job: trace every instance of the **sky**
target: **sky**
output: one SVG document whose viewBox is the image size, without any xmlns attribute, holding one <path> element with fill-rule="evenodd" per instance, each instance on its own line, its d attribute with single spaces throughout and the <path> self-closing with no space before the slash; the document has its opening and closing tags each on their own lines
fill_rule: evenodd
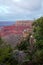
<svg viewBox="0 0 43 65">
<path fill-rule="evenodd" d="M 43 0 L 0 0 L 0 21 L 10 21 L 23 20 L 31 20 L 36 19 L 42 16 L 43 16 Z"/>
</svg>

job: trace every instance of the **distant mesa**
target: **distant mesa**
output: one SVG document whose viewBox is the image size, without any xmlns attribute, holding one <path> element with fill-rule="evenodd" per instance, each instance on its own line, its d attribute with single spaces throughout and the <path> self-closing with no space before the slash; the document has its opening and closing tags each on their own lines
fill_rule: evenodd
<svg viewBox="0 0 43 65">
<path fill-rule="evenodd" d="M 16 25 L 24 25 L 29 26 L 30 24 L 30 27 L 33 21 L 31 20 L 22 20 L 20 21 L 16 21 Z"/>
</svg>

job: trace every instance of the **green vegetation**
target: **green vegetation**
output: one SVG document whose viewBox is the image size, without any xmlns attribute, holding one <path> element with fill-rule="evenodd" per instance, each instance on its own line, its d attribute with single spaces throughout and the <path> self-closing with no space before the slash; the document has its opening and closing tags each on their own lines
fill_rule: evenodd
<svg viewBox="0 0 43 65">
<path fill-rule="evenodd" d="M 33 65 L 42 65 L 43 64 L 43 17 L 40 18 L 38 19 L 33 22 L 33 34 L 32 35 L 34 38 L 33 40 L 35 39 L 35 42 L 33 42 L 30 44 L 29 40 L 31 35 L 29 36 L 28 37 L 27 40 L 22 41 L 22 43 L 18 47 L 18 49 L 24 51 L 28 55 L 26 56 L 27 58 L 26 59 L 28 59 L 26 62 L 28 61 L 28 64 L 33 64 Z M 33 44 L 34 43 L 34 44 Z M 28 61 L 29 60 L 29 61 Z M 25 63 L 24 64 L 25 64 Z"/>
<path fill-rule="evenodd" d="M 22 40 L 22 41 L 18 46 L 17 44 L 16 49 L 12 49 L 12 47 L 4 42 L 0 37 L 0 65 L 43 65 L 43 17 L 42 17 L 38 19 L 33 22 L 33 32 L 32 33 L 34 34 L 31 34 L 25 39 L 27 40 Z M 30 36 L 32 35 L 33 38 L 33 42 L 30 43 Z M 35 41 L 34 42 L 34 40 L 35 40 Z"/>
<path fill-rule="evenodd" d="M 10 45 L 5 44 L 0 37 L 0 65 L 15 65 L 13 64 L 17 65 L 17 61 L 16 60 L 13 56 L 14 52 L 13 54 L 13 50 Z"/>
<path fill-rule="evenodd" d="M 29 38 L 28 36 L 26 40 L 22 40 L 20 44 L 16 47 L 18 47 L 18 50 L 25 50 L 23 51 L 27 50 L 27 49 L 29 46 Z"/>
<path fill-rule="evenodd" d="M 33 33 L 35 40 L 36 38 L 36 44 L 35 42 L 36 50 L 34 57 L 34 62 L 36 62 L 38 64 L 42 65 L 43 63 L 43 17 L 42 17 L 40 18 L 34 21 L 36 22 L 33 23 L 34 29 L 33 28 L 34 33 L 34 35 Z"/>
</svg>

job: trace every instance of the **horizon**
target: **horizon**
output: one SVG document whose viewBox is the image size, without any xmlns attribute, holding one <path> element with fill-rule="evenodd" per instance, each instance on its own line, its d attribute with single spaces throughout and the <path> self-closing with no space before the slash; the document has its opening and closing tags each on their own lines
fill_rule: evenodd
<svg viewBox="0 0 43 65">
<path fill-rule="evenodd" d="M 31 21 L 32 22 L 34 20 L 18 20 L 16 21 L 0 21 L 0 26 L 6 26 L 13 25 L 18 21 Z"/>
<path fill-rule="evenodd" d="M 15 22 L 8 22 L 4 21 L 6 22 L 0 22 L 0 26 L 7 26 L 15 24 Z"/>
</svg>

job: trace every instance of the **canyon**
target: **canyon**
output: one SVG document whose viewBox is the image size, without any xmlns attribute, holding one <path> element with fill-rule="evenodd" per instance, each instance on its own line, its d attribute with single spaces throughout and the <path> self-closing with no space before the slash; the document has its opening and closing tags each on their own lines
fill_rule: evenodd
<svg viewBox="0 0 43 65">
<path fill-rule="evenodd" d="M 1 36 L 3 40 L 4 39 L 7 43 L 9 43 L 14 46 L 21 41 L 23 37 L 25 38 L 28 34 L 32 32 L 32 25 L 33 21 L 31 20 L 26 20 L 22 21 L 16 21 L 16 23 L 8 26 L 7 25 L 5 26 L 0 26 L 0 38 Z"/>
</svg>

